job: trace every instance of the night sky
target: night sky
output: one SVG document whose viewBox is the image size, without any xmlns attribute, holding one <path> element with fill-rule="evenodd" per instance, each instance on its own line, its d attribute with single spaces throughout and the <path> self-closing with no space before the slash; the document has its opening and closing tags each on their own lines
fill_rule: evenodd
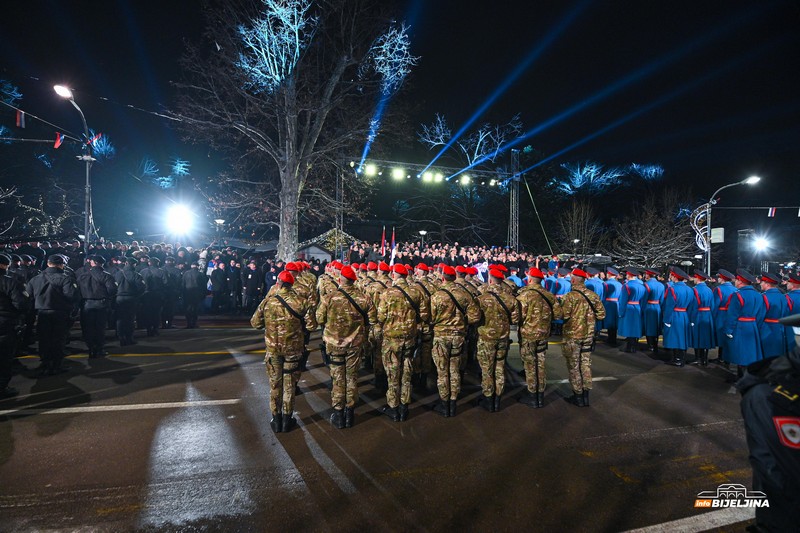
<svg viewBox="0 0 800 533">
<path fill-rule="evenodd" d="M 504 122 L 518 112 L 527 131 L 562 114 L 567 115 L 525 142 L 550 155 L 577 144 L 556 161 L 595 160 L 604 164 L 659 163 L 666 169 L 666 180 L 691 187 L 700 198 L 718 187 L 756 173 L 765 179 L 757 190 L 742 191 L 726 199 L 733 205 L 800 205 L 796 174 L 800 164 L 800 30 L 800 4 L 796 1 L 688 1 L 666 2 L 619 1 L 571 2 L 542 1 L 418 0 L 398 3 L 398 18 L 412 23 L 412 49 L 421 58 L 401 97 L 416 101 L 414 123 L 430 122 L 437 111 L 457 130 L 534 49 L 542 52 L 476 122 Z M 144 153 L 163 158 L 185 153 L 197 158 L 197 149 L 180 146 L 177 136 L 162 119 L 125 107 L 129 105 L 157 111 L 173 103 L 169 80 L 179 78 L 178 63 L 185 39 L 199 40 L 203 22 L 195 1 L 29 1 L 7 6 L 1 21 L 0 77 L 17 84 L 25 96 L 22 107 L 76 132 L 81 129 L 75 112 L 51 91 L 56 82 L 71 86 L 92 127 L 109 134 L 122 153 Z M 604 129 L 608 130 L 584 143 L 580 141 Z M 198 171 L 203 165 L 196 159 L 192 170 Z M 553 39 L 542 47 L 545 36 Z"/>
</svg>

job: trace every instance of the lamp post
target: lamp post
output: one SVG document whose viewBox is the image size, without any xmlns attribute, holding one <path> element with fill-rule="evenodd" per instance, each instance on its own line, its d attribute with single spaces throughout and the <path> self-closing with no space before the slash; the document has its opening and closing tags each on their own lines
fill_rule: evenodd
<svg viewBox="0 0 800 533">
<path fill-rule="evenodd" d="M 216 218 L 218 219 L 214 219 L 214 220 L 216 227 L 216 240 L 219 241 L 220 239 L 220 234 L 222 225 L 225 223 L 225 220 L 220 218 Z"/>
<path fill-rule="evenodd" d="M 77 158 L 85 162 L 86 175 L 85 184 L 84 230 L 84 253 L 88 257 L 90 230 L 90 226 L 92 218 L 91 213 L 91 194 L 90 171 L 91 164 L 94 159 L 92 156 L 92 147 L 90 141 L 88 125 L 83 112 L 74 99 L 73 93 L 68 87 L 60 85 L 55 85 L 54 89 L 57 94 L 63 98 L 67 99 L 79 113 L 81 118 L 85 136 L 85 143 L 83 147 L 84 154 Z"/>
<path fill-rule="evenodd" d="M 732 183 L 731 183 L 719 188 L 711 197 L 706 205 L 706 221 L 707 225 L 706 230 L 706 273 L 710 278 L 711 274 L 711 207 L 717 203 L 716 196 L 723 190 L 730 187 L 741 185 L 754 185 L 759 182 L 761 178 L 757 176 L 751 176 L 741 181 Z"/>
<path fill-rule="evenodd" d="M 419 232 L 418 232 L 421 237 L 421 248 L 424 249 L 424 239 L 427 232 L 426 230 L 419 230 Z"/>
</svg>

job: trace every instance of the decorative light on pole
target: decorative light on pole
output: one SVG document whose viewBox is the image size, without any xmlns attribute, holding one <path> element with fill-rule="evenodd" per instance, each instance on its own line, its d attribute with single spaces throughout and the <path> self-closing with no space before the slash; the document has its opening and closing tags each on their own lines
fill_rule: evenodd
<svg viewBox="0 0 800 533">
<path fill-rule="evenodd" d="M 90 171 L 91 163 L 95 160 L 92 156 L 92 148 L 90 140 L 88 125 L 83 112 L 74 99 L 73 92 L 68 87 L 61 85 L 55 85 L 54 89 L 57 94 L 71 103 L 79 113 L 82 121 L 85 136 L 83 149 L 85 153 L 77 158 L 84 161 L 86 170 L 85 187 L 84 228 L 84 253 L 88 256 L 90 232 L 90 227 L 92 223 L 92 217 Z"/>
<path fill-rule="evenodd" d="M 426 230 L 419 230 L 419 232 L 418 232 L 421 237 L 421 248 L 425 249 L 424 248 L 424 239 L 427 232 Z"/>
<path fill-rule="evenodd" d="M 216 227 L 216 240 L 219 241 L 221 228 L 224 223 L 225 223 L 225 219 L 219 218 L 215 219 L 214 220 Z"/>
<path fill-rule="evenodd" d="M 732 183 L 731 183 L 719 188 L 710 198 L 705 207 L 706 221 L 705 243 L 706 261 L 706 274 L 711 277 L 711 209 L 713 205 L 716 205 L 717 201 L 716 196 L 723 190 L 730 187 L 741 185 L 755 185 L 762 179 L 757 176 L 751 176 L 741 181 Z"/>
</svg>

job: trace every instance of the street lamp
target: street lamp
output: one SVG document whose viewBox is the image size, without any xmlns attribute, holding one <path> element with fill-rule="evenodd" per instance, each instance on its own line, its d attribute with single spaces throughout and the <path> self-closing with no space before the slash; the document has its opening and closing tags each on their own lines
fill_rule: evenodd
<svg viewBox="0 0 800 533">
<path fill-rule="evenodd" d="M 424 238 L 427 233 L 427 231 L 425 230 L 419 230 L 419 232 L 418 232 L 421 237 L 421 248 L 424 249 Z"/>
<path fill-rule="evenodd" d="M 219 218 L 215 219 L 214 220 L 214 221 L 216 225 L 216 240 L 219 241 L 221 228 L 224 223 L 225 223 L 225 219 Z"/>
<path fill-rule="evenodd" d="M 762 179 L 757 176 L 751 176 L 741 181 L 732 183 L 731 183 L 719 188 L 711 197 L 706 205 L 706 221 L 707 225 L 706 230 L 706 274 L 711 277 L 711 207 L 717 203 L 716 196 L 723 190 L 730 187 L 741 185 L 755 185 Z"/>
<path fill-rule="evenodd" d="M 55 85 L 53 90 L 61 97 L 67 99 L 75 108 L 79 112 L 83 125 L 85 137 L 85 143 L 83 147 L 84 154 L 78 157 L 78 159 L 84 161 L 86 169 L 85 192 L 84 225 L 84 254 L 88 256 L 91 217 L 91 195 L 90 172 L 91 162 L 95 160 L 92 156 L 92 148 L 90 140 L 88 126 L 84 114 L 75 101 L 72 91 L 68 87 L 61 85 Z"/>
</svg>

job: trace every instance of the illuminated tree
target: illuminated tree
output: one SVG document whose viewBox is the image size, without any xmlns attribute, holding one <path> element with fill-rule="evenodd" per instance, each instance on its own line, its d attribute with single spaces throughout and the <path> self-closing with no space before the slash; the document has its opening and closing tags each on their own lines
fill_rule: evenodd
<svg viewBox="0 0 800 533">
<path fill-rule="evenodd" d="M 592 195 L 604 192 L 621 184 L 621 178 L 626 174 L 622 169 L 614 167 L 605 170 L 603 165 L 588 161 L 581 163 L 565 163 L 560 166 L 566 172 L 561 176 L 554 178 L 553 183 L 557 190 L 568 196 L 573 196 L 579 194 Z"/>
<path fill-rule="evenodd" d="M 290 260 L 296 252 L 300 219 L 335 209 L 334 179 L 346 157 L 356 152 L 365 143 L 377 98 L 397 90 L 416 60 L 410 53 L 406 27 L 393 23 L 379 0 L 327 0 L 319 3 L 308 0 L 234 0 L 209 11 L 205 47 L 190 46 L 183 60 L 185 79 L 176 85 L 179 91 L 178 109 L 172 115 L 180 121 L 187 138 L 229 155 L 233 165 L 209 187 L 208 199 L 222 201 L 241 210 L 240 218 L 279 228 L 278 257 Z M 356 180 L 344 180 L 347 187 Z"/>
<path fill-rule="evenodd" d="M 508 123 L 496 125 L 486 123 L 470 134 L 460 137 L 453 143 L 459 154 L 455 159 L 466 167 L 471 167 L 481 162 L 487 162 L 494 163 L 501 149 L 508 141 L 517 137 L 521 131 L 522 124 L 517 114 Z M 434 122 L 429 125 L 423 125 L 418 135 L 419 140 L 430 149 L 445 146 L 450 143 L 453 136 L 450 128 L 442 115 L 436 114 Z"/>
</svg>

